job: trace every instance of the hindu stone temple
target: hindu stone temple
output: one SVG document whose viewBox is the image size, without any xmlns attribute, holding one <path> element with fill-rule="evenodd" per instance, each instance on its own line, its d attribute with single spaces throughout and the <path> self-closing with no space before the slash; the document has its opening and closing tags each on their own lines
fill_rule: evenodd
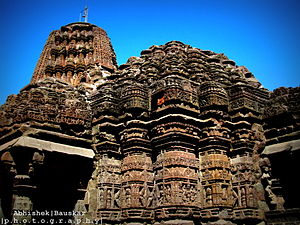
<svg viewBox="0 0 300 225">
<path fill-rule="evenodd" d="M 264 88 L 244 66 L 238 66 L 224 55 L 192 47 L 178 41 L 172 41 L 160 46 L 154 46 L 142 51 L 140 57 L 130 57 L 126 63 L 118 67 L 115 54 L 109 38 L 104 30 L 89 23 L 79 22 L 66 25 L 50 34 L 33 74 L 31 82 L 16 95 L 9 96 L 6 103 L 0 107 L 0 223 L 13 224 L 33 224 L 37 223 L 60 224 L 178 225 L 249 224 L 300 224 L 300 196 L 299 192 L 300 152 L 300 87 L 292 88 L 281 87 L 272 92 Z"/>
</svg>

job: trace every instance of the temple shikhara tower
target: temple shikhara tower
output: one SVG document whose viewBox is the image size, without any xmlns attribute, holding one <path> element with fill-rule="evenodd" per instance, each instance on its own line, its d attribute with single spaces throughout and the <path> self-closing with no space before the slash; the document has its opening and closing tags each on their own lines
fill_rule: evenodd
<svg viewBox="0 0 300 225">
<path fill-rule="evenodd" d="M 272 92 L 264 88 L 244 66 L 238 66 L 224 55 L 192 47 L 178 41 L 172 41 L 160 46 L 153 46 L 141 52 L 141 57 L 130 57 L 125 65 L 117 66 L 115 54 L 109 38 L 104 30 L 89 23 L 79 22 L 66 25 L 51 33 L 42 52 L 30 83 L 21 90 L 19 94 L 9 96 L 6 103 L 0 107 L 0 223 L 9 222 L 13 224 L 32 224 L 37 221 L 53 224 L 62 222 L 66 224 L 156 225 L 269 224 L 300 224 L 300 198 L 298 181 L 300 169 L 300 131 L 299 127 L 300 109 L 300 88 L 278 88 Z"/>
</svg>

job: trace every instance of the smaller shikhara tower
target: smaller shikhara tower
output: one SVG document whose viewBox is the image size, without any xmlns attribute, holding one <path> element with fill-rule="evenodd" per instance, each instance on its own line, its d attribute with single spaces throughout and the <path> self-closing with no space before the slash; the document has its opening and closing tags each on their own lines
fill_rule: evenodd
<svg viewBox="0 0 300 225">
<path fill-rule="evenodd" d="M 280 88 L 272 92 L 266 90 L 244 66 L 238 66 L 224 55 L 195 48 L 177 41 L 173 41 L 141 51 L 141 57 L 131 57 L 126 64 L 117 67 L 115 54 L 106 32 L 95 25 L 80 22 L 69 24 L 50 34 L 35 70 L 30 84 L 23 88 L 19 94 L 10 96 L 0 110 L 0 214 L 9 221 L 52 221 L 73 224 L 170 224 L 174 225 L 219 224 L 283 224 L 279 221 L 299 222 L 299 197 L 292 171 L 299 171 L 299 98 L 299 88 Z M 21 214 L 15 213 L 24 210 L 32 214 Z M 36 212 L 52 212 L 50 215 Z"/>
<path fill-rule="evenodd" d="M 97 92 L 97 87 L 105 81 L 117 67 L 115 54 L 109 38 L 104 30 L 94 25 L 87 23 L 73 23 L 62 27 L 58 30 L 51 32 L 36 67 L 30 84 L 22 89 L 20 94 L 9 96 L 7 103 L 2 106 L 0 111 L 1 161 L 1 203 L 4 216 L 9 219 L 15 210 L 36 210 L 41 211 L 45 210 L 72 211 L 78 199 L 84 198 L 86 184 L 91 175 L 95 153 L 92 149 L 92 118 L 91 97 L 92 93 Z M 26 215 L 24 219 L 30 219 Z M 24 217 L 18 217 L 20 221 Z"/>
<path fill-rule="evenodd" d="M 31 83 L 35 83 L 47 77 L 52 77 L 61 80 L 74 86 L 78 86 L 80 83 L 95 84 L 100 80 L 104 74 L 100 72 L 104 70 L 114 71 L 117 67 L 115 54 L 109 38 L 104 30 L 94 25 L 87 23 L 73 23 L 62 27 L 58 30 L 54 31 L 50 34 L 39 60 L 33 75 Z"/>
</svg>

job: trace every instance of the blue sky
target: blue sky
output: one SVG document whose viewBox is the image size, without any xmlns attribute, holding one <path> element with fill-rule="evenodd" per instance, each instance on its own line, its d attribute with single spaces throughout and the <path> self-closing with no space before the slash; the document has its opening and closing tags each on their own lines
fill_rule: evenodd
<svg viewBox="0 0 300 225">
<path fill-rule="evenodd" d="M 125 63 L 130 56 L 139 56 L 141 51 L 148 48 L 152 45 L 160 45 L 172 40 L 177 40 L 198 48 L 225 54 L 239 65 L 245 65 L 265 87 L 271 90 L 281 86 L 299 86 L 300 46 L 300 1 L 296 0 L 187 0 L 183 1 L 171 0 L 115 0 L 1 0 L 1 30 L 0 41 L 1 45 L 0 58 L 0 104 L 4 103 L 8 95 L 18 93 L 20 89 L 29 83 L 34 69 L 49 33 L 53 30 L 58 29 L 62 26 L 79 20 L 79 14 L 86 3 L 89 7 L 89 22 L 97 25 L 106 30 L 111 40 L 116 53 L 119 65 Z"/>
</svg>

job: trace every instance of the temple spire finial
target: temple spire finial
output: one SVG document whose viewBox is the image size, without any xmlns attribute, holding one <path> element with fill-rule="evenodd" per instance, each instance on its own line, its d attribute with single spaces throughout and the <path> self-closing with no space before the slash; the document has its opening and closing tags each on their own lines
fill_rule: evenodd
<svg viewBox="0 0 300 225">
<path fill-rule="evenodd" d="M 88 20 L 88 8 L 89 7 L 85 6 L 84 11 L 83 9 L 80 13 L 80 16 L 79 21 L 82 22 L 86 22 L 87 24 Z M 84 19 L 84 21 L 81 20 Z"/>
</svg>

